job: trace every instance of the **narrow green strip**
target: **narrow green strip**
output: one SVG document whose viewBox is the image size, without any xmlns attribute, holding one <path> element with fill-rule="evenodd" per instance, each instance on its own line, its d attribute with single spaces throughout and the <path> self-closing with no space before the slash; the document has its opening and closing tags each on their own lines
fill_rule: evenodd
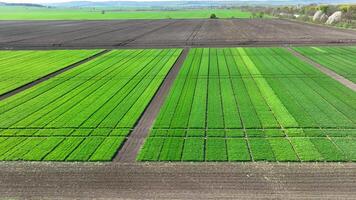
<svg viewBox="0 0 356 200">
<path fill-rule="evenodd" d="M 297 127 L 298 125 L 297 121 L 294 118 L 288 111 L 269 85 L 267 81 L 263 78 L 262 77 L 256 78 L 253 75 L 252 77 L 256 83 L 262 95 L 272 110 L 279 123 L 285 127 Z M 243 48 L 237 48 L 238 51 L 247 68 L 250 72 L 252 74 L 261 74 L 260 72 L 253 62 L 249 57 Z"/>
</svg>

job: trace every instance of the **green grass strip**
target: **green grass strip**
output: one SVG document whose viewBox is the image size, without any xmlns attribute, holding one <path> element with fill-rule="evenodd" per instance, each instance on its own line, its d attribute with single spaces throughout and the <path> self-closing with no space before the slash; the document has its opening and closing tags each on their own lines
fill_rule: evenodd
<svg viewBox="0 0 356 200">
<path fill-rule="evenodd" d="M 267 139 L 261 138 L 251 138 L 247 141 L 249 142 L 252 154 L 255 161 L 274 161 L 276 160 L 274 155 L 270 144 Z"/>
<path fill-rule="evenodd" d="M 69 161 L 87 161 L 90 157 L 100 145 L 104 140 L 104 138 L 102 137 L 88 137 L 72 152 L 66 160 Z"/>
<path fill-rule="evenodd" d="M 271 108 L 275 115 L 279 123 L 285 127 L 297 127 L 298 125 L 297 121 L 294 118 L 288 111 L 269 85 L 265 78 L 260 77 L 258 78 L 253 78 L 259 88 L 261 93 L 268 104 Z M 247 54 L 243 48 L 237 48 L 242 58 L 251 74 L 261 74 L 257 67 L 250 58 Z"/>
<path fill-rule="evenodd" d="M 139 156 L 138 154 L 137 160 L 144 161 L 158 161 L 160 152 L 164 142 L 164 138 L 147 138 L 144 144 L 144 145 L 140 151 Z"/>
<path fill-rule="evenodd" d="M 120 146 L 121 146 L 125 139 L 124 137 L 107 137 L 94 153 L 90 158 L 89 161 L 111 161 L 117 152 Z"/>
<path fill-rule="evenodd" d="M 160 155 L 160 160 L 163 161 L 180 161 L 181 159 L 184 141 L 184 139 L 182 138 L 166 138 Z"/>
<path fill-rule="evenodd" d="M 42 160 L 49 161 L 63 161 L 67 158 L 69 154 L 75 150 L 84 139 L 85 138 L 75 137 L 71 137 L 67 138 L 52 151 Z"/>
<path fill-rule="evenodd" d="M 348 160 L 355 161 L 356 161 L 356 139 L 354 138 L 331 138 L 335 143 L 343 152 L 347 156 Z"/>
<path fill-rule="evenodd" d="M 227 153 L 225 139 L 223 138 L 208 138 L 206 141 L 206 161 L 227 161 Z"/>
<path fill-rule="evenodd" d="M 38 161 L 40 161 L 50 152 L 60 143 L 64 140 L 64 138 L 56 137 L 50 137 L 48 138 L 33 149 L 30 151 L 25 155 L 24 154 L 23 160 Z"/>
<path fill-rule="evenodd" d="M 345 161 L 346 159 L 345 155 L 334 145 L 332 141 L 327 138 L 310 138 L 311 142 L 315 145 L 316 148 L 324 158 L 327 161 Z"/>
<path fill-rule="evenodd" d="M 0 143 L 0 160 L 4 160 L 8 152 L 9 151 L 14 148 L 15 148 L 20 144 L 26 140 L 26 138 L 24 137 L 11 137 Z"/>
<path fill-rule="evenodd" d="M 24 142 L 12 149 L 1 157 L 0 160 L 14 161 L 19 160 L 25 160 L 25 158 L 24 156 L 29 152 L 33 150 L 38 145 L 47 139 L 45 138 L 27 138 Z"/>
<path fill-rule="evenodd" d="M 233 129 L 228 130 L 224 131 L 226 132 L 226 137 L 244 137 L 245 135 L 244 131 L 240 129 L 239 131 L 239 129 L 235 130 Z"/>
<path fill-rule="evenodd" d="M 204 137 L 205 135 L 205 130 L 187 130 L 187 137 Z"/>
<path fill-rule="evenodd" d="M 294 137 L 296 138 L 290 138 L 290 140 L 296 152 L 301 160 L 302 161 L 320 161 L 324 160 L 322 156 L 319 152 L 315 147 L 313 143 L 311 142 L 309 138 L 300 138 Z"/>
<path fill-rule="evenodd" d="M 274 153 L 275 157 L 277 161 L 299 161 L 299 160 L 290 143 L 286 138 L 271 138 L 268 140 L 272 148 L 272 150 Z"/>
<path fill-rule="evenodd" d="M 204 161 L 204 139 L 200 138 L 186 138 L 185 141 L 183 151 L 182 161 Z"/>
<path fill-rule="evenodd" d="M 125 136 L 129 135 L 130 131 L 130 130 L 119 129 L 115 129 L 111 131 L 110 136 Z"/>
<path fill-rule="evenodd" d="M 231 161 L 251 161 L 251 156 L 250 156 L 246 140 L 244 139 L 240 139 L 236 138 L 238 139 L 226 139 L 228 156 L 228 160 Z"/>
</svg>

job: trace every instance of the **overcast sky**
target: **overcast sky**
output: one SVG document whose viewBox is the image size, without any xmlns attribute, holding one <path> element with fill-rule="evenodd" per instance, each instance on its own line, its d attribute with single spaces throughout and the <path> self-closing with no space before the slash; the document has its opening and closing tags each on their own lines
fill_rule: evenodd
<svg viewBox="0 0 356 200">
<path fill-rule="evenodd" d="M 121 1 L 119 0 L 0 0 L 0 2 L 17 3 L 54 3 L 61 2 L 78 1 L 94 1 L 98 2 L 103 1 Z M 123 1 L 180 1 L 178 0 L 120 0 Z M 253 0 L 256 1 L 269 1 L 267 0 Z M 234 0 L 237 1 L 242 1 L 240 0 Z M 275 0 L 273 1 L 277 1 L 279 0 Z"/>
<path fill-rule="evenodd" d="M 119 0 L 0 0 L 0 2 L 15 3 L 54 3 L 61 2 L 78 1 L 93 1 L 97 2 L 104 1 L 121 1 Z M 123 1 L 163 1 L 161 0 L 120 0 Z M 171 1 L 169 0 L 164 0 L 167 1 Z"/>
<path fill-rule="evenodd" d="M 0 2 L 15 3 L 53 3 L 62 2 L 79 1 L 93 1 L 97 2 L 104 1 L 178 1 L 176 0 L 0 0 Z M 264 1 L 268 1 L 266 0 L 261 0 Z"/>
</svg>

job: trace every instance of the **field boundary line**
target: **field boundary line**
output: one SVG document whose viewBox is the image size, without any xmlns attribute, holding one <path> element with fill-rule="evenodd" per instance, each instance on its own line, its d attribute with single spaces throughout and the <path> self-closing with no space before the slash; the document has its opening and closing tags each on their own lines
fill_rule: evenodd
<svg viewBox="0 0 356 200">
<path fill-rule="evenodd" d="M 154 96 L 151 100 L 135 127 L 128 137 L 126 141 L 118 152 L 112 161 L 121 162 L 136 162 L 136 157 L 140 149 L 149 133 L 149 131 L 155 120 L 166 97 L 167 97 L 171 87 L 179 72 L 189 52 L 190 48 L 184 48 L 174 64 L 161 84 L 161 85 Z"/>
<path fill-rule="evenodd" d="M 33 81 L 18 87 L 12 90 L 0 95 L 0 101 L 15 95 L 21 92 L 37 85 L 47 80 L 63 73 L 71 69 L 88 62 L 102 55 L 107 53 L 112 50 L 103 50 L 91 56 L 76 62 L 75 63 L 65 67 L 53 72 L 39 78 Z"/>
<path fill-rule="evenodd" d="M 356 91 L 356 84 L 346 78 L 331 70 L 318 63 L 307 57 L 296 51 L 290 47 L 285 47 L 288 51 L 298 58 L 307 63 L 318 69 L 323 73 L 328 76 L 337 81 L 343 85 L 354 91 Z"/>
</svg>

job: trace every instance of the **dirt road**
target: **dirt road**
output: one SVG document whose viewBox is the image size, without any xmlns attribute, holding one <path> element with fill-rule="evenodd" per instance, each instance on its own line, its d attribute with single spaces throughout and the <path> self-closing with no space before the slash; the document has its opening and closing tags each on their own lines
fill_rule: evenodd
<svg viewBox="0 0 356 200">
<path fill-rule="evenodd" d="M 42 198 L 126 198 L 165 199 L 169 198 L 184 199 L 224 198 L 245 199 L 267 198 L 272 199 L 300 198 L 304 199 L 317 198 L 322 199 L 333 198 L 356 199 L 356 165 L 351 163 L 292 163 L 288 164 L 272 163 L 238 163 L 234 164 L 222 163 L 154 163 L 148 164 L 142 163 L 124 164 L 115 162 L 103 164 L 89 163 L 18 163 L 0 163 L 0 196 L 15 198 L 31 198 L 35 199 Z"/>
</svg>

